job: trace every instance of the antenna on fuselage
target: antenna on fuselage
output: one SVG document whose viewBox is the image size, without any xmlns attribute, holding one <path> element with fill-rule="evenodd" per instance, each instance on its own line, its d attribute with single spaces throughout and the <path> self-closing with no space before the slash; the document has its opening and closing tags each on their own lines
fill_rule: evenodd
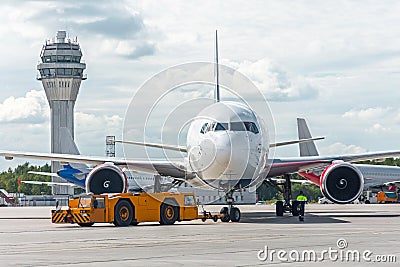
<svg viewBox="0 0 400 267">
<path fill-rule="evenodd" d="M 219 82 L 219 71 L 218 54 L 218 36 L 217 31 L 216 29 L 215 36 L 215 56 L 215 79 L 216 85 L 214 97 L 215 98 L 215 102 L 219 102 L 220 100 Z"/>
</svg>

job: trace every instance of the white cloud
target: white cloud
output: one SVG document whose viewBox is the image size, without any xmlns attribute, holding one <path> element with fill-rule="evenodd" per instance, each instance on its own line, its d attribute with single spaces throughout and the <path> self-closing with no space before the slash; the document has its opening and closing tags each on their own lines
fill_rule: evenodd
<svg viewBox="0 0 400 267">
<path fill-rule="evenodd" d="M 348 145 L 338 142 L 325 147 L 322 147 L 321 150 L 321 155 L 332 155 L 351 154 L 356 154 L 363 153 L 367 152 L 367 150 L 359 146 L 355 145 Z"/>
<path fill-rule="evenodd" d="M 112 116 L 103 115 L 89 114 L 81 112 L 75 112 L 75 126 L 81 133 L 90 132 L 109 130 L 113 130 L 118 129 L 120 132 L 122 128 L 123 118 L 117 115 L 110 115 Z"/>
<path fill-rule="evenodd" d="M 318 96 L 318 90 L 305 78 L 288 72 L 267 58 L 264 58 L 254 62 L 249 61 L 237 62 L 230 62 L 225 60 L 226 64 L 236 69 L 245 75 L 258 87 L 268 100 L 275 101 L 294 101 L 315 98 Z"/>
<path fill-rule="evenodd" d="M 366 132 L 372 133 L 389 132 L 392 130 L 390 127 L 385 127 L 381 124 L 380 123 L 376 123 L 371 127 L 367 129 L 366 128 Z"/>
<path fill-rule="evenodd" d="M 44 91 L 31 90 L 23 97 L 16 98 L 11 96 L 4 100 L 0 105 L 0 122 L 19 122 L 42 123 L 49 119 L 49 108 L 47 100 Z"/>
<path fill-rule="evenodd" d="M 343 115 L 344 118 L 350 118 L 366 120 L 375 120 L 383 117 L 387 115 L 388 113 L 393 111 L 393 109 L 389 107 L 385 108 L 380 107 L 377 107 L 373 108 L 361 109 L 357 110 L 355 109 L 345 112 Z"/>
</svg>

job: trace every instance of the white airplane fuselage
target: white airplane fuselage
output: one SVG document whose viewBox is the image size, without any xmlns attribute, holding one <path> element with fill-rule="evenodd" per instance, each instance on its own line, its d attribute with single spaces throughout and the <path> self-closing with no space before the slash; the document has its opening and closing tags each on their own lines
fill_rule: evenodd
<svg viewBox="0 0 400 267">
<path fill-rule="evenodd" d="M 155 183 L 155 179 L 154 175 L 146 173 L 144 173 L 132 172 L 128 170 L 124 170 L 124 173 L 127 179 L 128 183 L 128 191 L 130 192 L 134 191 L 147 190 L 147 188 L 151 188 L 153 187 Z M 161 177 L 161 181 L 160 182 L 164 184 L 166 183 L 170 183 L 174 180 L 166 177 Z"/>
<path fill-rule="evenodd" d="M 265 166 L 269 147 L 267 132 L 265 128 L 253 110 L 242 104 L 235 102 L 217 102 L 207 107 L 198 114 L 189 127 L 187 138 L 188 164 L 191 170 L 196 173 L 198 177 L 208 184 L 216 188 L 223 186 L 230 188 L 237 186 L 242 187 L 248 186 L 253 179 L 257 178 Z"/>
</svg>

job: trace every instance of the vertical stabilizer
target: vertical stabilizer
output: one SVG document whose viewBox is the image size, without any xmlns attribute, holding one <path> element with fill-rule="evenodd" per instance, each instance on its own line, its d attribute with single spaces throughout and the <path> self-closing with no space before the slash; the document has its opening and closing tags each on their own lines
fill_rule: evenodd
<svg viewBox="0 0 400 267">
<path fill-rule="evenodd" d="M 315 145 L 314 141 L 308 141 L 310 142 L 299 143 L 300 155 L 301 157 L 306 156 L 318 156 L 319 154 Z M 306 122 L 305 119 L 301 118 L 297 118 L 298 131 L 298 135 L 299 139 L 307 139 L 312 138 L 312 137 Z"/>
<path fill-rule="evenodd" d="M 218 54 L 218 36 L 217 31 L 216 29 L 215 36 L 215 56 L 215 80 L 216 84 L 215 93 L 215 102 L 219 102 L 220 100 L 219 82 L 219 71 Z"/>
<path fill-rule="evenodd" d="M 64 127 L 60 127 L 61 143 L 60 145 L 61 149 L 61 153 L 66 154 L 80 155 L 79 149 L 78 148 L 68 128 Z M 78 163 L 69 163 L 70 166 L 76 169 L 83 171 L 88 169 L 88 167 L 86 164 Z M 59 165 L 58 168 L 61 169 L 61 165 Z"/>
<path fill-rule="evenodd" d="M 67 127 L 60 127 L 60 137 L 61 135 L 60 142 L 61 153 L 66 154 L 70 154 L 79 155 L 80 153 L 77 146 L 74 141 L 74 140 L 70 131 Z"/>
</svg>

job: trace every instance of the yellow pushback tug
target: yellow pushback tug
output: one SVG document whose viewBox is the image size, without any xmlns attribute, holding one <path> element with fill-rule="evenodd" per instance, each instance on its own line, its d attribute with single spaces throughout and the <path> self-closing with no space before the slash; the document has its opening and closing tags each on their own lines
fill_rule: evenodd
<svg viewBox="0 0 400 267">
<path fill-rule="evenodd" d="M 91 226 L 95 223 L 112 223 L 116 226 L 123 226 L 136 225 L 142 222 L 159 222 L 164 225 L 169 225 L 173 224 L 177 221 L 188 221 L 197 219 L 201 219 L 204 221 L 212 218 L 215 222 L 224 215 L 217 214 L 213 215 L 209 212 L 201 212 L 200 215 L 195 195 L 191 193 L 164 192 L 162 193 L 136 193 L 102 194 L 98 195 L 92 194 L 85 194 L 73 199 L 69 200 L 68 209 L 60 209 L 52 210 L 52 223 L 76 223 L 81 226 Z"/>
</svg>

